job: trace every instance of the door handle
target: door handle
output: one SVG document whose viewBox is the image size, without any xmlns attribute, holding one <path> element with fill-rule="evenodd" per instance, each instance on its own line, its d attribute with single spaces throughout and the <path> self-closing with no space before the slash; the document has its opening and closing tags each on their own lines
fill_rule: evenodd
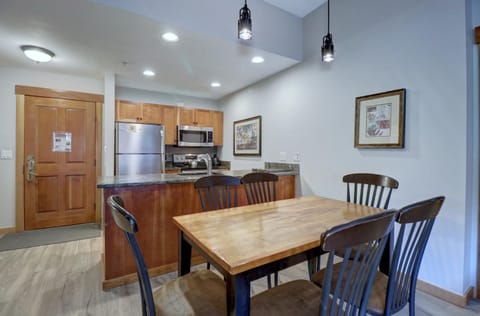
<svg viewBox="0 0 480 316">
<path fill-rule="evenodd" d="M 33 155 L 28 155 L 27 158 L 27 167 L 26 180 L 29 182 L 33 181 L 33 180 L 35 177 L 35 156 Z"/>
</svg>

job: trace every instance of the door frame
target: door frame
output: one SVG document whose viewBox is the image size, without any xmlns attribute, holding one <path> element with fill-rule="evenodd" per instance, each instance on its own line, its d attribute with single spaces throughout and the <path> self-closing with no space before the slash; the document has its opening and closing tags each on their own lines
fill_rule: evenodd
<svg viewBox="0 0 480 316">
<path fill-rule="evenodd" d="M 15 192 L 16 200 L 16 226 L 15 231 L 24 231 L 25 208 L 24 203 L 24 151 L 25 137 L 24 133 L 25 121 L 25 96 L 30 96 L 51 98 L 91 102 L 95 102 L 95 166 L 97 179 L 102 173 L 102 120 L 104 95 L 86 93 L 73 91 L 63 91 L 44 88 L 17 85 L 15 86 L 16 102 L 16 178 L 15 184 L 16 188 Z M 95 222 L 101 222 L 101 192 L 97 189 L 95 193 Z"/>
</svg>

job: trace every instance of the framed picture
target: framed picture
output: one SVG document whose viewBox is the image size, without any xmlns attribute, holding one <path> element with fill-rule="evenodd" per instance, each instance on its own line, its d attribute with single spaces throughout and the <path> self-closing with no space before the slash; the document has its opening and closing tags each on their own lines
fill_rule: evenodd
<svg viewBox="0 0 480 316">
<path fill-rule="evenodd" d="M 356 99 L 355 124 L 355 135 L 354 144 L 355 148 L 404 148 L 405 108 L 405 103 L 406 89 L 395 90 L 358 97 Z"/>
<path fill-rule="evenodd" d="M 250 156 L 261 156 L 261 116 L 257 116 L 233 122 L 233 141 L 234 147 L 233 154 L 239 156 L 239 155 Z"/>
</svg>

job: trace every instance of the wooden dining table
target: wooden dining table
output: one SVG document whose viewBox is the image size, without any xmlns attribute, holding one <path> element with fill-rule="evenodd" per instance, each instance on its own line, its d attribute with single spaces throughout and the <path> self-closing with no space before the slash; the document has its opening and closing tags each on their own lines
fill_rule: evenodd
<svg viewBox="0 0 480 316">
<path fill-rule="evenodd" d="M 179 256 L 178 267 L 179 275 L 190 273 L 192 247 L 201 254 L 225 277 L 227 294 L 227 315 L 250 315 L 250 282 L 274 272 L 313 258 L 323 253 L 320 246 L 322 233 L 335 226 L 383 211 L 382 209 L 316 196 L 307 196 L 291 199 L 220 210 L 172 217 L 179 230 Z"/>
</svg>

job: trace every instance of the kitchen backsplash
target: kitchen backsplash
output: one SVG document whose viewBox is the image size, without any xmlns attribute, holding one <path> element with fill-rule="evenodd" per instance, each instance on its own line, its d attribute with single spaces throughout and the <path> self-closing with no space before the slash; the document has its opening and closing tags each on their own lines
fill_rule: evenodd
<svg viewBox="0 0 480 316">
<path fill-rule="evenodd" d="M 173 160 L 173 154 L 201 154 L 206 153 L 210 154 L 211 157 L 212 155 L 217 153 L 217 147 L 181 147 L 171 146 L 167 145 L 166 147 L 165 145 L 166 161 L 168 162 L 172 162 Z"/>
</svg>

